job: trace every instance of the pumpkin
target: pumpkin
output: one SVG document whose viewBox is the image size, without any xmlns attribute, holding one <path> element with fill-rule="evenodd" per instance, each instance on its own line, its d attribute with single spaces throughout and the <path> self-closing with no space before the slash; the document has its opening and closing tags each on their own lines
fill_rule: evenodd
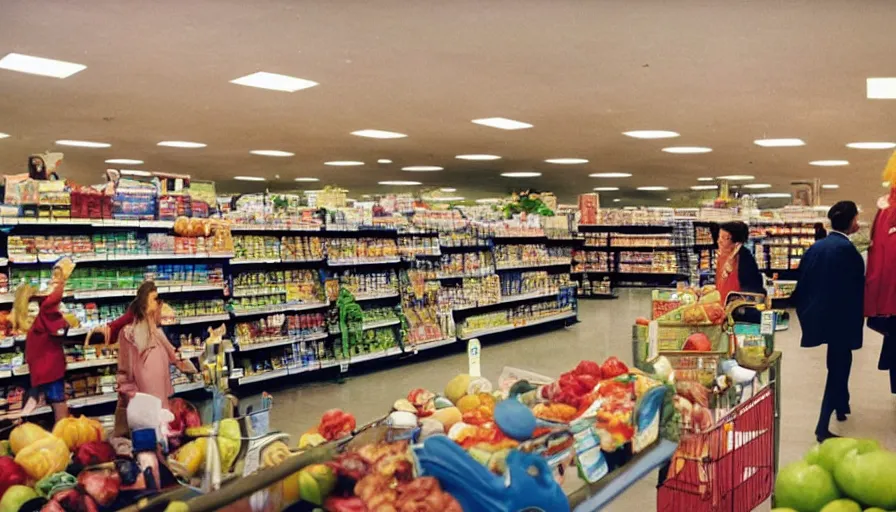
<svg viewBox="0 0 896 512">
<path fill-rule="evenodd" d="M 11 432 L 9 437 L 10 447 L 13 453 L 18 453 L 27 446 L 38 440 L 48 437 L 50 433 L 34 423 L 25 422 L 15 427 Z"/>
<path fill-rule="evenodd" d="M 70 452 L 65 442 L 61 439 L 53 435 L 49 435 L 28 445 L 16 454 L 15 461 L 35 480 L 40 480 L 48 475 L 59 472 L 64 471 L 70 461 Z"/>
<path fill-rule="evenodd" d="M 104 433 L 101 424 L 97 421 L 83 416 L 77 418 L 71 417 L 66 417 L 57 422 L 53 430 L 53 435 L 63 440 L 70 450 L 74 450 L 85 443 L 104 440 Z"/>
</svg>

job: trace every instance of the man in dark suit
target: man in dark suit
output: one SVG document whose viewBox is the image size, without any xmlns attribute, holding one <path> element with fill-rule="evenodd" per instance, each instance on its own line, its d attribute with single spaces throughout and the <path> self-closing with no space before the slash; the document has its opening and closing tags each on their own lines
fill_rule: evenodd
<svg viewBox="0 0 896 512">
<path fill-rule="evenodd" d="M 801 260 L 796 295 L 797 312 L 803 333 L 801 347 L 814 347 L 827 344 L 826 366 L 828 371 L 820 415 L 815 434 L 819 442 L 831 437 L 837 437 L 829 431 L 830 416 L 836 411 L 838 421 L 844 421 L 850 413 L 848 383 L 852 360 L 852 351 L 863 347 L 864 261 L 848 236 L 858 230 L 858 209 L 854 202 L 844 201 L 835 204 L 827 214 L 833 229 L 828 236 L 814 243 L 807 251 Z"/>
</svg>

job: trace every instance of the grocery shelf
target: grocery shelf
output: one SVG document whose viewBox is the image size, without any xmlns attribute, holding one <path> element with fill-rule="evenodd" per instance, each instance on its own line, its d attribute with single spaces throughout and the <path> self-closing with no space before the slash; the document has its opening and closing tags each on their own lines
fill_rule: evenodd
<svg viewBox="0 0 896 512">
<path fill-rule="evenodd" d="M 402 322 L 397 318 L 392 318 L 394 319 L 382 320 L 374 322 L 365 322 L 362 327 L 362 330 L 368 330 L 396 325 L 400 324 Z M 333 329 L 335 330 L 330 330 L 330 334 L 341 334 L 341 329 Z"/>
<path fill-rule="evenodd" d="M 275 224 L 271 225 L 265 224 L 231 224 L 230 228 L 232 232 L 238 232 L 242 231 L 246 232 L 261 231 L 297 232 L 305 232 L 318 233 L 322 231 L 321 226 L 310 226 L 300 225 L 296 226 L 288 225 L 279 225 Z"/>
<path fill-rule="evenodd" d="M 200 357 L 205 353 L 204 349 L 184 350 L 181 348 L 177 350 L 181 359 L 190 359 Z"/>
<path fill-rule="evenodd" d="M 322 258 L 310 259 L 285 259 L 277 257 L 275 258 L 243 258 L 239 259 L 233 258 L 229 261 L 231 265 L 269 264 L 292 263 L 320 263 L 326 260 Z"/>
<path fill-rule="evenodd" d="M 363 301 L 384 299 L 398 297 L 399 295 L 398 291 L 381 294 L 362 294 L 354 296 L 356 302 Z"/>
<path fill-rule="evenodd" d="M 487 277 L 493 275 L 493 271 L 488 273 L 466 274 L 442 275 L 438 275 L 433 279 L 438 280 L 449 280 L 469 278 L 482 278 Z"/>
<path fill-rule="evenodd" d="M 349 360 L 350 363 L 359 363 L 393 356 L 403 353 L 400 347 L 392 347 L 384 351 L 375 352 L 356 356 L 351 356 Z"/>
<path fill-rule="evenodd" d="M 175 322 L 163 324 L 164 325 L 184 325 L 204 323 L 211 322 L 226 321 L 230 319 L 230 315 L 226 313 L 219 314 L 201 315 L 175 318 Z"/>
<path fill-rule="evenodd" d="M 440 340 L 421 342 L 413 345 L 413 352 L 415 352 L 434 348 L 451 344 L 455 343 L 459 340 L 455 337 Z"/>
<path fill-rule="evenodd" d="M 247 289 L 243 290 L 237 289 L 233 290 L 232 295 L 233 298 L 248 298 L 261 296 L 278 295 L 284 295 L 287 293 L 285 287 L 281 289 L 272 290 L 260 289 L 262 290 L 251 289 Z"/>
<path fill-rule="evenodd" d="M 302 337 L 286 337 L 269 341 L 258 343 L 239 344 L 238 352 L 244 352 L 258 350 L 266 348 L 286 345 L 290 345 L 296 343 L 325 339 L 329 336 L 327 332 L 323 332 Z"/>
<path fill-rule="evenodd" d="M 14 254 L 10 256 L 9 261 L 13 265 L 45 263 L 49 264 L 54 263 L 64 257 L 71 257 L 75 263 L 103 262 L 141 261 L 156 260 L 219 259 L 232 258 L 232 253 L 195 253 L 191 254 L 157 253 L 131 254 L 95 254 L 85 253 L 83 254 L 52 254 L 42 255 Z"/>
<path fill-rule="evenodd" d="M 117 228 L 126 227 L 156 229 L 171 229 L 174 225 L 174 221 L 159 220 L 141 220 L 107 219 L 74 218 L 62 219 L 42 219 L 34 218 L 2 217 L 0 220 L 0 225 L 5 226 L 27 225 L 50 226 L 88 226 L 96 228 L 111 227 Z"/>
<path fill-rule="evenodd" d="M 70 296 L 66 291 L 66 296 L 72 297 L 77 300 L 87 300 L 101 298 L 116 298 L 135 297 L 137 289 L 114 289 L 112 290 L 72 291 Z M 157 289 L 159 294 L 181 293 L 185 293 L 207 291 L 224 291 L 223 285 L 180 285 L 162 286 L 157 283 Z"/>
<path fill-rule="evenodd" d="M 240 377 L 237 379 L 239 385 L 247 384 L 288 376 L 289 372 L 288 368 L 281 368 L 281 369 L 248 376 Z"/>
<path fill-rule="evenodd" d="M 263 314 L 269 314 L 281 312 L 286 312 L 310 310 L 328 307 L 331 303 L 328 301 L 326 302 L 302 303 L 295 303 L 279 304 L 260 308 L 244 309 L 235 309 L 230 313 L 235 317 L 249 316 Z"/>
<path fill-rule="evenodd" d="M 327 259 L 327 265 L 333 267 L 369 265 L 388 264 L 393 264 L 401 262 L 401 257 L 388 257 L 386 258 L 367 258 L 348 260 L 335 260 Z"/>
<path fill-rule="evenodd" d="M 98 395 L 71 399 L 67 402 L 70 408 L 78 408 L 114 402 L 118 401 L 118 393 L 114 392 Z"/>
<path fill-rule="evenodd" d="M 504 304 L 546 297 L 553 297 L 559 295 L 563 290 L 558 290 L 556 291 L 547 292 L 541 291 L 526 294 L 503 296 L 498 303 Z"/>
<path fill-rule="evenodd" d="M 102 359 L 98 359 L 81 361 L 69 363 L 65 366 L 67 370 L 74 370 L 95 367 L 102 366 L 117 365 L 117 359 L 104 358 Z"/>
<path fill-rule="evenodd" d="M 174 385 L 174 393 L 177 394 L 184 393 L 196 390 L 204 389 L 206 385 L 202 382 L 190 382 L 192 383 Z"/>
<path fill-rule="evenodd" d="M 574 311 L 561 314 L 557 314 L 544 317 L 537 320 L 518 325 L 511 324 L 492 328 L 478 330 L 462 335 L 458 336 L 458 340 L 467 340 L 478 337 L 522 328 L 576 317 L 577 313 Z"/>
<path fill-rule="evenodd" d="M 497 266 L 496 271 L 503 271 L 523 269 L 542 268 L 560 266 L 570 266 L 572 263 L 571 259 L 569 260 L 552 262 L 532 263 L 524 263 L 515 265 Z"/>
</svg>

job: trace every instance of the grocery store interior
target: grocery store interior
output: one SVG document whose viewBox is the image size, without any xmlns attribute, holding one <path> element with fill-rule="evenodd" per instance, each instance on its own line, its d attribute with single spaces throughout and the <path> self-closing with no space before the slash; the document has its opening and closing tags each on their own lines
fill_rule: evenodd
<svg viewBox="0 0 896 512">
<path fill-rule="evenodd" d="M 781 2 L 621 1 L 358 2 L 193 0 L 173 3 L 6 0 L 0 8 L 0 436 L 0 473 L 24 471 L 32 484 L 80 460 L 88 436 L 70 441 L 59 412 L 94 419 L 108 437 L 134 437 L 138 420 L 122 419 L 130 387 L 153 397 L 176 418 L 161 432 L 171 453 L 158 461 L 176 476 L 158 495 L 189 484 L 232 504 L 235 476 L 257 477 L 349 438 L 368 443 L 354 428 L 377 420 L 393 442 L 446 434 L 471 462 L 500 475 L 508 452 L 548 460 L 560 498 L 570 510 L 711 510 L 771 509 L 774 492 L 786 506 L 793 487 L 775 478 L 813 449 L 827 374 L 825 348 L 799 348 L 802 331 L 793 300 L 801 259 L 830 225 L 828 209 L 841 200 L 858 204 L 860 229 L 849 238 L 866 258 L 876 220 L 895 200 L 896 76 L 892 56 L 896 5 L 827 0 Z M 885 339 L 865 327 L 863 348 L 853 352 L 848 420 L 830 419 L 832 433 L 875 440 L 883 450 L 896 451 L 896 390 L 878 365 Z M 303 501 L 290 500 L 286 478 L 279 489 L 259 484 L 270 509 L 378 510 L 359 488 L 325 485 L 320 471 L 295 477 Z M 712 286 L 729 268 L 719 262 L 719 225 L 745 222 L 747 256 L 755 259 L 765 293 L 727 300 Z M 213 468 L 206 453 L 190 459 L 209 433 L 185 427 L 232 421 L 229 395 L 237 401 L 243 449 L 222 455 L 223 488 L 208 490 Z M 29 466 L 21 422 L 65 440 L 65 455 L 54 471 Z M 437 478 L 432 495 L 447 497 L 417 510 L 474 510 L 450 475 Z M 408 488 L 439 472 L 420 462 L 416 478 L 391 475 L 380 491 L 401 502 L 413 499 Z M 826 466 L 838 494 L 864 505 L 896 509 L 896 493 L 884 498 L 842 484 Z M 161 392 L 146 383 L 146 347 L 166 340 L 172 350 L 159 358 Z M 581 378 L 583 359 L 599 366 L 584 392 L 568 390 L 568 379 Z M 135 499 L 131 488 L 99 504 L 110 511 Z M 513 430 L 531 416 L 550 439 Z M 246 428 L 289 434 L 249 444 Z M 758 323 L 735 320 L 737 307 L 757 310 Z M 149 280 L 160 300 L 140 300 L 141 285 Z M 146 323 L 162 335 L 147 342 L 139 331 Z M 659 394 L 660 414 L 649 408 Z"/>
</svg>

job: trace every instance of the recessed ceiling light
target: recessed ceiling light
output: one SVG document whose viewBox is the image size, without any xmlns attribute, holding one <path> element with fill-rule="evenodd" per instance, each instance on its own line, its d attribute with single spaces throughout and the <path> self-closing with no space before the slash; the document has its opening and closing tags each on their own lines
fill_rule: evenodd
<svg viewBox="0 0 896 512">
<path fill-rule="evenodd" d="M 364 165 L 364 162 L 358 161 L 329 161 L 324 163 L 324 165 L 333 166 L 359 166 Z"/>
<path fill-rule="evenodd" d="M 752 180 L 756 178 L 751 175 L 727 175 L 723 176 L 720 176 L 716 179 L 734 181 L 741 181 Z"/>
<path fill-rule="evenodd" d="M 378 162 L 380 164 L 389 164 L 393 163 L 392 160 L 388 159 L 378 159 L 377 163 Z"/>
<path fill-rule="evenodd" d="M 618 198 L 616 198 L 612 200 L 614 201 L 612 202 L 619 202 L 622 200 Z"/>
<path fill-rule="evenodd" d="M 162 141 L 157 144 L 159 146 L 181 148 L 187 148 L 191 149 L 207 147 L 205 143 L 194 142 L 188 141 Z"/>
<path fill-rule="evenodd" d="M 596 187 L 592 190 L 601 192 L 618 191 L 619 187 Z"/>
<path fill-rule="evenodd" d="M 427 166 L 423 165 L 421 166 L 410 166 L 402 167 L 402 171 L 415 172 L 430 172 L 439 171 L 443 170 L 443 167 L 437 166 Z"/>
<path fill-rule="evenodd" d="M 507 172 L 501 173 L 501 176 L 515 178 L 523 178 L 538 177 L 542 175 L 540 172 L 519 171 L 517 172 Z"/>
<path fill-rule="evenodd" d="M 700 182 L 714 181 L 715 178 L 709 177 L 700 177 L 696 179 Z"/>
<path fill-rule="evenodd" d="M 696 186 L 691 186 L 690 189 L 693 190 L 697 191 L 712 190 L 717 190 L 719 186 L 715 185 L 698 185 Z"/>
<path fill-rule="evenodd" d="M 458 155 L 455 157 L 456 159 L 467 160 L 482 161 L 497 160 L 501 158 L 501 157 L 497 155 L 483 154 L 467 154 L 465 155 Z"/>
<path fill-rule="evenodd" d="M 753 195 L 753 197 L 760 198 L 790 198 L 792 194 L 788 193 L 762 193 Z"/>
<path fill-rule="evenodd" d="M 822 187 L 824 189 L 838 189 L 841 187 L 837 184 L 823 184 Z"/>
<path fill-rule="evenodd" d="M 499 203 L 503 200 L 499 198 L 483 198 L 481 199 L 477 199 L 475 202 L 478 204 L 494 204 Z"/>
<path fill-rule="evenodd" d="M 457 189 L 455 188 L 445 187 L 438 189 L 442 192 L 456 192 Z"/>
<path fill-rule="evenodd" d="M 275 73 L 263 72 L 258 72 L 229 81 L 231 83 L 251 87 L 288 92 L 292 92 L 313 87 L 319 85 L 317 82 Z"/>
<path fill-rule="evenodd" d="M 809 162 L 810 165 L 817 166 L 845 166 L 850 164 L 847 160 L 817 160 Z"/>
<path fill-rule="evenodd" d="M 9 134 L 0 132 L 0 139 L 2 139 L 10 137 L 10 135 Z"/>
<path fill-rule="evenodd" d="M 500 129 L 509 130 L 515 130 L 531 128 L 534 125 L 527 123 L 500 117 L 494 117 L 492 118 L 485 118 L 472 120 L 473 123 Z"/>
<path fill-rule="evenodd" d="M 68 77 L 85 69 L 87 66 L 80 64 L 13 53 L 9 53 L 0 60 L 0 68 L 20 72 L 63 79 Z"/>
<path fill-rule="evenodd" d="M 106 159 L 105 163 L 113 164 L 132 165 L 140 165 L 144 163 L 144 161 L 135 159 Z"/>
<path fill-rule="evenodd" d="M 318 178 L 310 177 L 299 177 L 294 179 L 294 181 L 299 182 L 318 182 L 319 180 Z"/>
<path fill-rule="evenodd" d="M 680 134 L 674 131 L 658 130 L 637 130 L 624 132 L 622 134 L 634 138 L 645 139 L 655 139 L 672 138 L 680 136 Z"/>
<path fill-rule="evenodd" d="M 254 176 L 234 176 L 233 180 L 244 181 L 252 181 L 257 182 L 266 181 L 266 178 Z"/>
<path fill-rule="evenodd" d="M 595 173 L 589 174 L 589 177 L 596 178 L 625 178 L 633 176 L 631 173 L 615 172 L 608 172 L 606 173 Z"/>
<path fill-rule="evenodd" d="M 889 149 L 896 148 L 896 143 L 892 142 L 854 142 L 846 144 L 847 147 L 855 149 L 865 149 L 876 150 Z"/>
<path fill-rule="evenodd" d="M 764 189 L 771 188 L 772 185 L 768 184 L 763 184 L 756 183 L 752 184 L 747 184 L 743 185 L 743 188 L 750 189 Z"/>
<path fill-rule="evenodd" d="M 278 157 L 289 157 L 294 156 L 294 153 L 285 151 L 275 150 L 251 150 L 250 153 L 251 154 L 263 156 Z"/>
<path fill-rule="evenodd" d="M 896 99 L 896 78 L 867 78 L 866 83 L 866 95 L 868 99 Z"/>
<path fill-rule="evenodd" d="M 696 154 L 707 153 L 712 151 L 712 149 L 707 147 L 676 146 L 674 147 L 666 147 L 661 150 L 668 153 L 679 154 Z"/>
<path fill-rule="evenodd" d="M 781 138 L 779 139 L 760 139 L 754 140 L 754 144 L 764 147 L 791 147 L 804 146 L 805 142 L 798 138 Z"/>
<path fill-rule="evenodd" d="M 353 135 L 370 138 L 381 139 L 392 139 L 405 138 L 408 136 L 402 133 L 373 129 L 365 129 L 352 132 L 350 133 Z"/>
<path fill-rule="evenodd" d="M 87 141 L 73 140 L 57 140 L 56 143 L 57 145 L 68 146 L 80 147 L 93 148 L 107 148 L 112 145 L 108 143 Z"/>
<path fill-rule="evenodd" d="M 589 162 L 589 160 L 581 158 L 554 158 L 550 159 L 546 159 L 545 162 L 553 164 L 568 165 L 580 164 L 584 164 Z"/>
<path fill-rule="evenodd" d="M 641 187 L 637 187 L 637 190 L 642 191 L 667 191 L 669 187 L 661 186 L 643 186 Z"/>
<path fill-rule="evenodd" d="M 377 183 L 381 185 L 404 186 L 408 186 L 421 185 L 421 182 L 415 181 L 393 180 L 388 181 L 381 181 Z"/>
</svg>

